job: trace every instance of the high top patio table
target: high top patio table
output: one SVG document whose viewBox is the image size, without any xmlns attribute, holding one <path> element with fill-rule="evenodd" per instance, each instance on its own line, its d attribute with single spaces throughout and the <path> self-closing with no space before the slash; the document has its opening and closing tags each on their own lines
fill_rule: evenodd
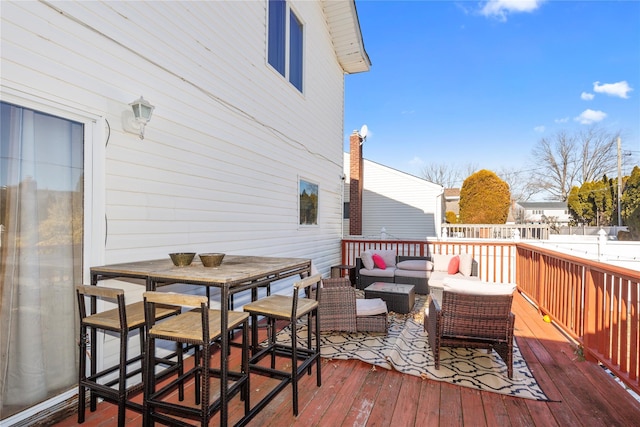
<svg viewBox="0 0 640 427">
<path fill-rule="evenodd" d="M 169 258 L 90 267 L 92 285 L 97 285 L 100 280 L 119 278 L 128 278 L 141 279 L 145 281 L 146 290 L 151 291 L 155 290 L 160 286 L 176 283 L 219 288 L 221 293 L 221 330 L 227 330 L 229 304 L 231 295 L 250 289 L 252 293 L 252 300 L 257 299 L 257 288 L 271 283 L 277 280 L 297 275 L 311 275 L 311 259 L 231 255 L 227 255 L 219 267 L 205 267 L 199 262 L 193 262 L 190 266 L 176 267 Z M 221 425 L 226 426 L 228 421 L 228 397 L 226 391 L 228 372 L 228 360 L 223 358 L 221 373 L 221 387 L 220 394 L 221 404 L 220 415 Z M 221 354 L 228 354 L 230 344 L 229 335 L 223 333 L 221 337 Z M 252 346 L 257 345 L 257 329 L 252 325 Z M 91 360 L 93 373 L 96 361 Z M 94 336 L 92 342 L 97 342 Z M 96 311 L 94 306 L 92 312 Z"/>
</svg>

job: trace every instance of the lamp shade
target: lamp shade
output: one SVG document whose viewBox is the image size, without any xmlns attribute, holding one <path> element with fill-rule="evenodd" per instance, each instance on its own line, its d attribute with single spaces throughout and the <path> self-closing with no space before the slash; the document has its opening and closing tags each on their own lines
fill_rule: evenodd
<svg viewBox="0 0 640 427">
<path fill-rule="evenodd" d="M 148 123 L 155 107 L 152 105 L 141 96 L 140 98 L 136 100 L 129 104 L 132 108 L 136 121 L 142 124 Z"/>
</svg>

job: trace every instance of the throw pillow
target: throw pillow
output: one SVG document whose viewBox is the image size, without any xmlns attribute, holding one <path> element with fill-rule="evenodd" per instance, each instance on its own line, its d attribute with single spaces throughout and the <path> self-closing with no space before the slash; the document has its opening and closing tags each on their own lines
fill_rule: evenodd
<svg viewBox="0 0 640 427">
<path fill-rule="evenodd" d="M 466 253 L 461 253 L 459 256 L 460 261 L 459 266 L 459 270 L 462 275 L 467 276 L 471 276 L 472 270 L 472 266 L 473 258 L 470 254 Z"/>
<path fill-rule="evenodd" d="M 396 264 L 396 251 L 394 250 L 375 250 L 371 252 L 374 253 L 378 253 L 384 261 L 387 267 L 394 267 Z"/>
<path fill-rule="evenodd" d="M 457 273 L 459 270 L 460 258 L 459 256 L 455 256 L 451 258 L 451 259 L 448 266 L 448 274 L 452 275 Z"/>
<path fill-rule="evenodd" d="M 373 254 L 372 257 L 375 267 L 376 267 L 383 270 L 386 269 L 386 264 L 382 257 L 381 256 L 377 254 Z"/>
<path fill-rule="evenodd" d="M 432 257 L 433 257 L 434 271 L 439 271 L 446 272 L 448 269 L 449 262 L 450 262 L 454 255 L 448 254 L 433 254 Z"/>
<path fill-rule="evenodd" d="M 374 267 L 374 263 L 372 257 L 372 253 L 369 251 L 365 251 L 360 254 L 360 255 L 362 262 L 363 265 L 365 269 L 373 269 Z"/>
</svg>

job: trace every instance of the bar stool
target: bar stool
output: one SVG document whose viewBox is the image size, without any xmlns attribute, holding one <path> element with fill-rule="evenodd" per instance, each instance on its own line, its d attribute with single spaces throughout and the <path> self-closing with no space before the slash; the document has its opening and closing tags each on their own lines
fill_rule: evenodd
<svg viewBox="0 0 640 427">
<path fill-rule="evenodd" d="M 142 378 L 143 369 L 142 364 L 145 335 L 144 331 L 145 323 L 143 301 L 125 305 L 124 290 L 97 286 L 77 285 L 76 292 L 79 308 L 80 325 L 79 340 L 78 423 L 83 423 L 85 419 L 86 401 L 86 390 L 90 391 L 90 411 L 95 412 L 98 397 L 118 405 L 118 426 L 124 426 L 126 407 L 142 413 L 143 406 L 130 400 L 130 396 L 142 390 L 142 380 L 127 385 L 127 380 L 139 374 Z M 97 330 L 117 333 L 119 341 L 119 363 L 97 372 Z M 128 344 L 129 334 L 137 330 L 140 338 L 140 352 L 128 357 Z M 158 320 L 179 314 L 182 308 L 174 306 L 163 306 L 158 308 L 156 315 Z M 165 375 L 178 368 L 177 363 L 170 359 L 176 357 L 174 353 L 165 358 L 157 358 L 154 363 L 166 366 Z M 116 308 L 92 314 L 96 307 L 98 299 L 117 303 Z M 90 357 L 90 375 L 87 375 L 87 357 Z M 90 355 L 86 350 L 90 342 Z"/>
<path fill-rule="evenodd" d="M 173 416 L 198 420 L 202 426 L 207 426 L 213 414 L 220 410 L 223 403 L 221 395 L 217 399 L 211 400 L 211 378 L 218 378 L 222 381 L 221 374 L 222 364 L 228 364 L 228 357 L 220 353 L 220 367 L 212 367 L 211 347 L 223 333 L 227 333 L 237 327 L 242 326 L 242 359 L 239 371 L 228 370 L 226 387 L 222 391 L 226 396 L 226 402 L 240 392 L 245 404 L 245 414 L 249 413 L 248 326 L 248 313 L 229 311 L 226 332 L 221 329 L 221 310 L 208 309 L 208 298 L 204 296 L 154 292 L 144 292 L 144 297 L 147 334 L 145 350 L 147 371 L 144 402 L 145 408 L 143 425 L 153 425 L 155 420 L 168 425 L 190 425 Z M 184 345 L 195 346 L 194 366 L 186 372 L 180 373 L 158 389 L 156 387 L 157 381 L 150 361 L 154 359 L 157 340 L 169 340 Z M 174 304 L 193 309 L 160 323 L 155 323 L 159 304 Z M 187 402 L 182 403 L 185 399 L 181 392 L 178 396 L 178 403 L 172 396 L 175 390 L 180 388 L 192 378 L 195 385 L 195 406 Z M 221 425 L 227 425 L 227 419 L 221 419 Z"/>
<path fill-rule="evenodd" d="M 288 384 L 292 383 L 293 409 L 293 415 L 298 416 L 298 379 L 306 370 L 311 376 L 312 363 L 316 362 L 317 387 L 321 385 L 320 340 L 318 310 L 321 291 L 321 275 L 317 274 L 294 283 L 293 288 L 293 296 L 272 295 L 244 305 L 244 311 L 251 313 L 252 335 L 252 344 L 255 352 L 250 359 L 249 368 L 252 373 L 281 379 L 280 383 L 260 402 L 252 410 L 252 416 L 262 409 L 268 402 Z M 291 345 L 278 343 L 276 339 L 276 320 L 288 320 L 291 333 Z M 267 345 L 257 350 L 257 316 L 263 316 L 267 319 L 268 331 Z M 306 348 L 298 346 L 297 333 L 298 319 L 307 316 L 307 337 Z M 283 357 L 291 360 L 290 370 L 285 370 L 290 365 L 280 368 L 276 368 L 276 357 Z M 267 356 L 271 357 L 270 366 L 260 365 L 260 361 Z M 308 295 L 315 295 L 315 299 L 298 296 L 301 290 L 306 291 Z M 312 338 L 313 324 L 315 322 L 316 340 L 314 347 Z M 315 284 L 315 292 L 311 292 Z"/>
</svg>

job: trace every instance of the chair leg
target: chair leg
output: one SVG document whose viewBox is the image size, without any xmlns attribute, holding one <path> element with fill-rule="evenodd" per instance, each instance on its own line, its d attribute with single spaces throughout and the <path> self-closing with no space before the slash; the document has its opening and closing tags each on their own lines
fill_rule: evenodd
<svg viewBox="0 0 640 427">
<path fill-rule="evenodd" d="M 242 365 L 241 372 L 246 374 L 247 378 L 242 391 L 242 395 L 245 403 L 244 407 L 245 415 L 247 415 L 250 411 L 250 387 L 249 356 L 249 345 L 248 321 L 245 319 L 242 330 Z"/>
<path fill-rule="evenodd" d="M 276 340 L 276 320 L 272 318 L 269 318 L 268 325 L 268 329 L 267 333 L 269 338 L 268 339 L 268 344 L 271 349 L 271 368 L 274 369 L 276 361 L 276 350 L 275 346 Z"/>
<path fill-rule="evenodd" d="M 79 387 L 78 392 L 78 424 L 84 423 L 86 406 L 86 389 L 82 383 L 86 379 L 87 335 L 87 328 L 83 324 L 80 329 L 79 340 L 79 370 L 78 383 Z"/>
<path fill-rule="evenodd" d="M 293 401 L 293 411 L 294 417 L 298 415 L 298 381 L 297 344 L 297 340 L 296 319 L 292 318 L 290 323 L 291 337 L 291 346 L 292 368 L 291 376 Z"/>
<path fill-rule="evenodd" d="M 321 348 L 320 343 L 321 343 L 320 334 L 320 325 L 319 316 L 317 312 L 314 315 L 316 327 L 316 364 L 317 386 L 320 387 L 321 385 L 321 365 L 320 352 Z"/>
<path fill-rule="evenodd" d="M 121 331 L 120 336 L 120 354 L 119 371 L 118 412 L 118 426 L 123 427 L 125 424 L 126 404 L 127 396 L 126 384 L 127 380 L 127 354 L 128 336 L 126 331 Z"/>
<path fill-rule="evenodd" d="M 155 339 L 151 337 L 147 337 L 145 344 L 145 352 L 144 356 L 145 360 L 144 364 L 146 368 L 143 404 L 144 409 L 143 412 L 143 426 L 146 427 L 153 425 L 151 420 L 152 412 L 152 408 L 147 403 L 147 399 L 155 393 L 155 371 L 153 362 L 155 359 Z"/>
</svg>

